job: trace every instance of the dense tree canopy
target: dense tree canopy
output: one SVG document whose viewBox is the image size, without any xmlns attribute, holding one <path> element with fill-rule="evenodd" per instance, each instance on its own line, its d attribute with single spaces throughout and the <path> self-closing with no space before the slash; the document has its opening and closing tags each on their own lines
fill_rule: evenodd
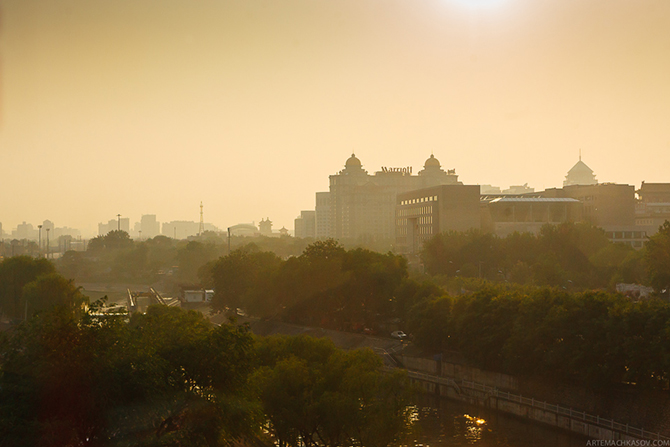
<svg viewBox="0 0 670 447">
<path fill-rule="evenodd" d="M 557 226 L 545 225 L 537 236 L 527 233 L 522 234 L 516 233 L 503 238 L 474 230 L 466 232 L 448 232 L 437 235 L 424 244 L 422 256 L 426 271 L 432 275 L 444 275 L 448 277 L 478 277 L 498 282 L 505 281 L 542 286 L 549 285 L 573 290 L 596 287 L 610 287 L 616 282 L 644 282 L 644 275 L 641 266 L 643 254 L 626 245 L 610 243 L 603 230 L 587 224 L 565 223 Z"/>
<path fill-rule="evenodd" d="M 215 291 L 212 307 L 215 311 L 240 307 L 257 316 L 266 317 L 278 315 L 289 321 L 342 329 L 355 329 L 372 328 L 393 316 L 396 290 L 407 276 L 407 264 L 403 257 L 391 254 L 382 254 L 359 248 L 347 251 L 333 240 L 315 242 L 307 247 L 302 255 L 283 261 L 271 253 L 247 249 L 235 251 L 229 255 L 221 258 L 210 266 L 211 276 Z"/>
<path fill-rule="evenodd" d="M 532 375 L 537 374 L 559 381 L 574 381 L 596 387 L 606 387 L 623 382 L 662 388 L 667 387 L 670 376 L 670 304 L 657 299 L 636 302 L 620 295 L 594 291 L 573 293 L 560 289 L 511 289 L 499 287 L 489 287 L 478 292 L 452 297 L 447 295 L 421 300 L 410 310 L 409 329 L 414 334 L 416 344 L 433 353 L 457 351 L 478 367 L 516 374 Z"/>
<path fill-rule="evenodd" d="M 0 311 L 4 316 L 15 319 L 23 318 L 25 315 L 25 307 L 26 303 L 24 295 L 24 290 L 27 285 L 37 280 L 40 276 L 51 274 L 55 272 L 54 266 L 47 259 L 37 259 L 25 256 L 12 257 L 0 262 Z"/>
<path fill-rule="evenodd" d="M 646 258 L 651 285 L 659 292 L 667 293 L 670 288 L 670 222 L 666 221 L 659 229 L 658 233 L 650 237 L 646 245 Z"/>
<path fill-rule="evenodd" d="M 380 447 L 397 444 L 409 423 L 409 391 L 405 377 L 400 371 L 390 374 L 383 373 L 381 359 L 370 350 L 361 350 L 348 352 L 337 350 L 331 341 L 304 336 L 296 337 L 272 337 L 259 341 L 258 356 L 261 365 L 255 377 L 263 407 L 270 423 L 269 428 L 278 445 L 290 447 L 307 446 L 336 446 L 355 445 Z"/>
</svg>

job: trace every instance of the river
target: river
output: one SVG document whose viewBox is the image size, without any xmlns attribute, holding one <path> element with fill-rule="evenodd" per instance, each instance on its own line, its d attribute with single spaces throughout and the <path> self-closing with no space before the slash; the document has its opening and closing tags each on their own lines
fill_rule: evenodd
<svg viewBox="0 0 670 447">
<path fill-rule="evenodd" d="M 421 396 L 415 401 L 413 419 L 415 420 L 413 433 L 405 443 L 406 446 L 423 447 L 441 446 L 450 447 L 468 446 L 487 447 L 529 447 L 533 446 L 554 447 L 585 447 L 588 438 L 557 429 L 510 416 L 505 414 L 455 401 L 432 396 Z"/>
</svg>

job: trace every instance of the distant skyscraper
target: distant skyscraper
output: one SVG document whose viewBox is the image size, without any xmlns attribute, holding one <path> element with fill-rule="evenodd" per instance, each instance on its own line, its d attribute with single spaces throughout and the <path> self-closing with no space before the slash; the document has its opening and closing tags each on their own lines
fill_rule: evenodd
<svg viewBox="0 0 670 447">
<path fill-rule="evenodd" d="M 54 230 L 55 226 L 53 222 L 49 220 L 44 220 L 42 224 L 43 228 L 43 231 L 49 230 L 52 231 Z"/>
<path fill-rule="evenodd" d="M 142 233 L 142 238 L 147 239 L 152 238 L 160 234 L 160 224 L 161 223 L 157 222 L 156 215 L 142 215 L 139 228 Z"/>
<path fill-rule="evenodd" d="M 330 236 L 330 192 L 317 192 L 316 195 L 315 218 L 315 237 L 319 239 L 324 239 Z"/>
<path fill-rule="evenodd" d="M 22 240 L 20 239 L 37 240 L 38 238 L 38 230 L 34 228 L 32 224 L 26 223 L 25 220 L 22 224 L 17 225 L 16 230 L 12 232 L 12 238 Z"/>
<path fill-rule="evenodd" d="M 301 215 L 295 219 L 294 224 L 294 236 L 301 238 L 308 238 L 306 237 L 314 238 L 316 233 L 315 228 L 315 217 L 316 211 L 301 211 Z"/>
</svg>

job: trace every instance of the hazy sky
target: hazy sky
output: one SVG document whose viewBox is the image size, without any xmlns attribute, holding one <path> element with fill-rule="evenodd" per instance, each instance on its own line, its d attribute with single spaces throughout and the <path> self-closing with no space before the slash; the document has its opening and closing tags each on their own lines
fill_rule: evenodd
<svg viewBox="0 0 670 447">
<path fill-rule="evenodd" d="M 0 0 L 0 221 L 7 232 L 23 220 L 36 224 L 45 219 L 91 232 L 118 213 L 136 222 L 142 214 L 156 214 L 160 221 L 199 219 L 199 203 L 204 202 L 205 220 L 221 227 L 268 218 L 290 229 L 301 209 L 314 209 L 314 192 L 328 190 L 328 176 L 338 172 L 353 151 L 370 173 L 384 166 L 413 166 L 416 173 L 432 151 L 446 169 L 455 168 L 463 183 L 505 186 L 527 183 L 538 190 L 562 185 L 565 174 L 577 160 L 579 149 L 599 180 L 637 185 L 642 181 L 670 182 L 670 0 Z"/>
</svg>

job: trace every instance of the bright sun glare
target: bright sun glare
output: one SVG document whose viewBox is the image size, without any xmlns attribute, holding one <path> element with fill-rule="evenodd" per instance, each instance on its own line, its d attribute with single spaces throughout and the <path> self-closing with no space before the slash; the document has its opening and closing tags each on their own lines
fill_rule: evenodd
<svg viewBox="0 0 670 447">
<path fill-rule="evenodd" d="M 490 8 L 495 7 L 505 2 L 505 0 L 447 0 L 452 3 L 453 3 L 470 8 L 475 9 L 479 9 Z"/>
</svg>

